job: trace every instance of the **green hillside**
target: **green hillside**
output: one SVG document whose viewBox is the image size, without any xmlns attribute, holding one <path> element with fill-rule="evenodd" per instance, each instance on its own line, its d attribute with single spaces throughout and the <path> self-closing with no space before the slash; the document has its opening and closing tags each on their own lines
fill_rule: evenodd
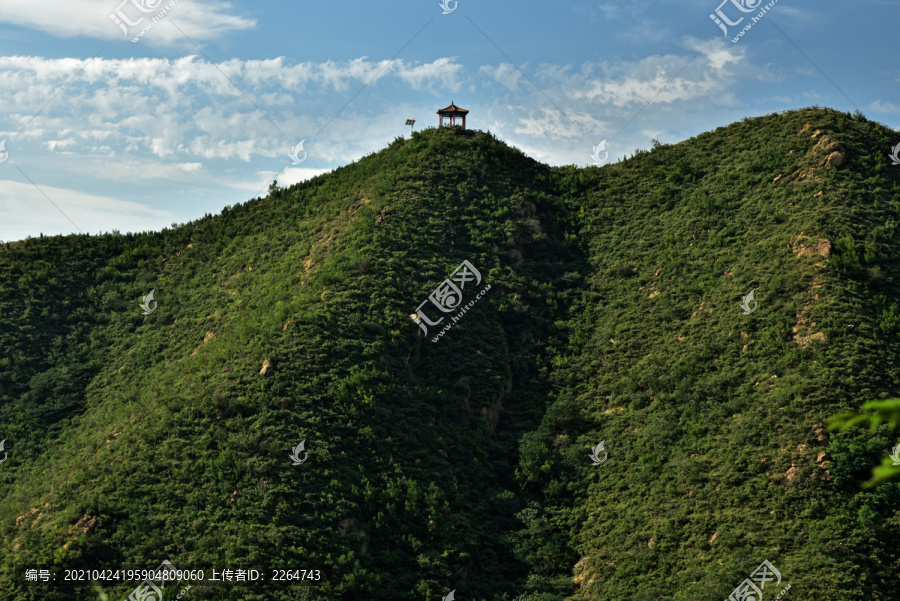
<svg viewBox="0 0 900 601">
<path fill-rule="evenodd" d="M 439 600 L 454 589 L 457 601 L 688 600 L 724 599 L 765 559 L 780 570 L 789 600 L 894 600 L 900 557 L 900 485 L 890 480 L 864 492 L 860 487 L 897 439 L 888 428 L 832 434 L 824 425 L 832 414 L 900 395 L 900 248 L 894 239 L 900 214 L 900 171 L 885 155 L 897 134 L 864 119 L 826 110 L 810 109 L 749 120 L 598 168 L 548 168 L 485 133 L 457 128 L 427 129 L 329 174 L 158 233 L 40 238 L 0 245 L 0 433 L 10 458 L 0 465 L 0 600 L 124 600 L 136 582 L 61 587 L 25 581 L 23 571 L 122 568 L 150 570 L 167 560 L 180 570 L 212 569 L 319 570 L 321 580 L 193 586 L 182 599 Z M 466 261 L 481 274 L 464 287 L 460 306 L 443 315 L 427 298 Z M 587 455 L 604 439 L 608 460 L 595 466 Z M 153 289 L 156 310 L 145 316 L 138 304 Z M 746 316 L 739 305 L 752 289 L 758 307 Z M 306 459 L 296 466 L 289 455 L 302 440 Z M 437 326 L 410 320 L 422 302 L 422 313 Z M 184 585 L 166 587 L 165 599 L 174 599 Z"/>
<path fill-rule="evenodd" d="M 529 491 L 544 493 L 536 506 L 535 523 L 547 523 L 578 552 L 574 573 L 561 545 L 538 550 L 560 560 L 544 573 L 575 575 L 577 599 L 723 599 L 766 558 L 782 573 L 792 599 L 895 599 L 900 555 L 900 487 L 889 483 L 863 495 L 858 488 L 895 439 L 861 432 L 832 437 L 824 428 L 827 416 L 868 400 L 898 396 L 898 323 L 900 172 L 886 158 L 893 136 L 882 127 L 830 111 L 808 110 L 744 121 L 603 169 L 569 170 L 564 185 L 584 207 L 578 212 L 579 236 L 590 262 L 584 292 L 573 307 L 568 348 L 557 357 L 560 391 L 538 430 L 526 436 L 518 470 Z M 610 461 L 595 470 L 586 465 L 586 449 L 607 437 Z M 748 316 L 740 308 L 741 298 L 754 288 L 758 308 Z"/>
</svg>

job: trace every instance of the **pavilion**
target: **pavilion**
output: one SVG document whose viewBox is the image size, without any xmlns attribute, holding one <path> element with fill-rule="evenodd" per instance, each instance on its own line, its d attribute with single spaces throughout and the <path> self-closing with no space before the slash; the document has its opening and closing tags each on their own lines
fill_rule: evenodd
<svg viewBox="0 0 900 601">
<path fill-rule="evenodd" d="M 443 127 L 445 124 L 445 118 L 448 120 L 447 125 L 451 126 L 460 124 L 458 123 L 461 118 L 461 125 L 465 130 L 466 124 L 466 116 L 469 111 L 455 106 L 451 100 L 451 105 L 443 109 L 438 110 L 437 113 L 439 116 L 439 127 Z"/>
</svg>

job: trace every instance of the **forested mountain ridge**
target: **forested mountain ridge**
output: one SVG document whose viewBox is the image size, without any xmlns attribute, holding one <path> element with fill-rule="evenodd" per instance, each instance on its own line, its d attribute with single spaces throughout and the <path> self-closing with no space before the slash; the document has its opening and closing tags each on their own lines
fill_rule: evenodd
<svg viewBox="0 0 900 601">
<path fill-rule="evenodd" d="M 455 588 L 457 599 L 544 601 L 563 599 L 723 599 L 766 558 L 779 569 L 794 599 L 891 599 L 900 562 L 900 491 L 890 481 L 865 494 L 858 487 L 892 443 L 886 432 L 831 435 L 823 428 L 827 415 L 897 393 L 900 171 L 887 160 L 893 132 L 872 122 L 827 110 L 807 109 L 741 122 L 599 168 L 549 168 L 484 133 L 456 128 L 428 129 L 324 176 L 159 233 L 38 238 L 0 246 L 0 432 L 10 456 L 0 469 L 0 599 L 98 599 L 94 589 L 54 589 L 23 581 L 23 568 L 155 567 L 166 558 L 180 569 L 264 566 L 323 570 L 323 582 L 191 588 L 195 599 L 439 599 Z M 465 261 L 479 271 L 485 294 L 435 343 L 442 325 L 421 327 L 409 317 Z M 110 599 L 124 599 L 135 585 L 102 583 Z M 603 439 L 609 459 L 596 467 L 587 454 Z M 156 309 L 145 316 L 137 303 L 154 289 Z M 308 459 L 294 466 L 288 454 L 303 440 Z M 745 315 L 740 302 L 753 289 L 757 308 Z M 427 301 L 422 310 L 432 320 L 440 313 Z"/>
<path fill-rule="evenodd" d="M 811 109 L 744 121 L 606 168 L 570 173 L 571 193 L 581 201 L 579 231 L 591 265 L 585 290 L 571 311 L 581 326 L 572 325 L 567 351 L 557 358 L 560 393 L 538 429 L 525 437 L 519 469 L 530 490 L 561 491 L 544 495 L 539 515 L 565 523 L 578 548 L 576 599 L 724 599 L 766 558 L 780 570 L 794 599 L 892 599 L 900 550 L 900 497 L 896 483 L 861 494 L 859 486 L 895 443 L 884 431 L 830 435 L 824 427 L 827 417 L 839 410 L 898 395 L 898 222 L 900 170 L 890 165 L 891 131 L 845 114 Z M 585 448 L 605 438 L 610 460 L 599 469 L 587 469 Z M 753 289 L 755 297 L 746 316 L 740 302 Z"/>
</svg>

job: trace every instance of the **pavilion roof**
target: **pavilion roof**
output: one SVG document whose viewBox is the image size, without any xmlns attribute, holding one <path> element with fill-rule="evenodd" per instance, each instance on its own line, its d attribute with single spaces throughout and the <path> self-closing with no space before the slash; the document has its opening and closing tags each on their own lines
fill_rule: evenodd
<svg viewBox="0 0 900 601">
<path fill-rule="evenodd" d="M 463 109 L 456 106 L 451 101 L 451 105 L 443 109 L 438 110 L 436 114 L 466 114 L 470 111 Z"/>
</svg>

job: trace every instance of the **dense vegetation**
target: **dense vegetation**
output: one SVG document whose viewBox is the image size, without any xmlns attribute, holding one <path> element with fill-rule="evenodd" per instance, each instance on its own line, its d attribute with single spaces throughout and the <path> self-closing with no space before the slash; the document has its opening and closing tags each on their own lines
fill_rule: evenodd
<svg viewBox="0 0 900 601">
<path fill-rule="evenodd" d="M 766 558 L 781 571 L 791 599 L 892 600 L 900 561 L 900 485 L 889 480 L 861 489 L 893 443 L 891 425 L 829 433 L 828 416 L 900 395 L 900 239 L 900 171 L 886 156 L 896 134 L 857 115 L 810 109 L 749 120 L 598 168 L 549 168 L 484 133 L 457 128 L 427 129 L 334 172 L 162 232 L 37 238 L 0 245 L 0 431 L 10 458 L 0 469 L 0 600 L 124 599 L 135 583 L 63 588 L 24 582 L 23 570 L 116 567 L 152 569 L 168 558 L 178 569 L 249 568 L 320 569 L 323 582 L 194 586 L 184 599 L 437 600 L 454 588 L 459 601 L 723 599 Z M 479 269 L 490 290 L 436 343 L 408 317 L 464 259 Z M 604 438 L 609 461 L 594 467 L 587 453 Z M 145 317 L 137 303 L 153 288 L 159 308 Z M 294 467 L 288 453 L 303 439 L 309 460 Z M 738 305 L 752 288 L 759 308 L 746 316 Z"/>
</svg>

